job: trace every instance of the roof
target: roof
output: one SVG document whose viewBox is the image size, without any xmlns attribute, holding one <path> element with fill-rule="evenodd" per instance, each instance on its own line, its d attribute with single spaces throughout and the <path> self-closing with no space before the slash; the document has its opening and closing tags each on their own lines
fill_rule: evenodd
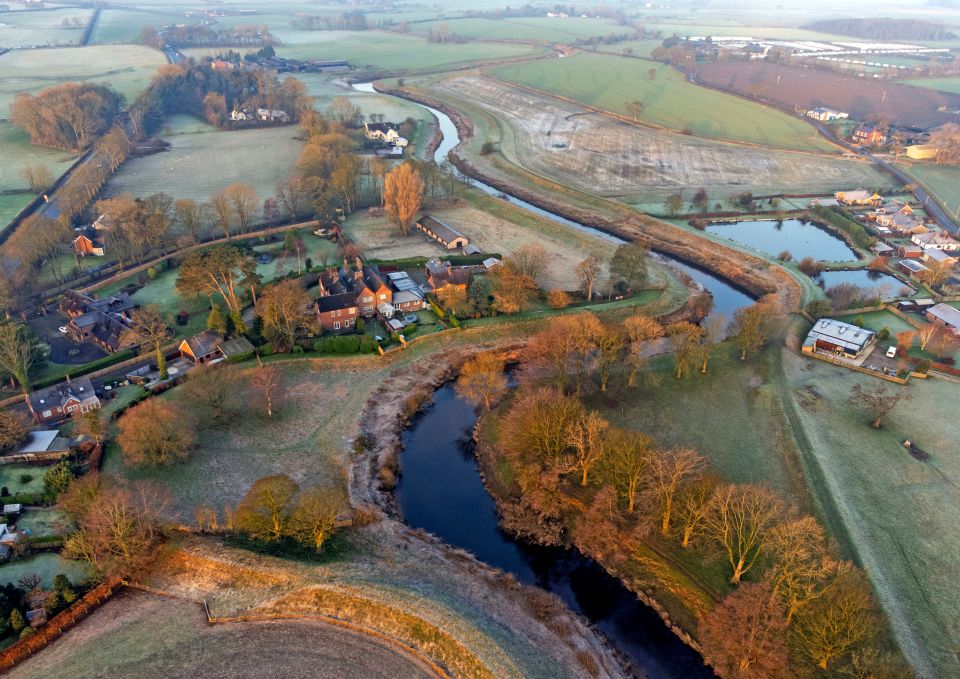
<svg viewBox="0 0 960 679">
<path fill-rule="evenodd" d="M 901 266 L 909 270 L 913 273 L 920 273 L 924 271 L 929 271 L 928 267 L 927 267 L 920 263 L 913 260 L 902 260 L 900 263 Z"/>
<path fill-rule="evenodd" d="M 959 242 L 949 235 L 941 232 L 929 232 L 912 236 L 912 240 L 923 244 L 934 245 L 949 245 L 956 244 Z"/>
<path fill-rule="evenodd" d="M 836 192 L 837 197 L 842 195 L 845 200 L 867 200 L 880 195 L 863 189 L 857 189 L 859 190 L 843 191 Z"/>
<path fill-rule="evenodd" d="M 50 448 L 59 434 L 59 430 L 43 430 L 39 431 L 30 431 L 27 439 L 17 452 L 18 454 L 31 453 L 40 453 L 47 452 Z"/>
<path fill-rule="evenodd" d="M 879 253 L 891 252 L 895 248 L 885 243 L 881 242 L 877 242 L 873 247 L 874 252 Z"/>
<path fill-rule="evenodd" d="M 393 303 L 395 305 L 423 300 L 423 294 L 418 288 L 407 290 L 403 290 L 396 292 L 393 296 Z"/>
<path fill-rule="evenodd" d="M 925 251 L 925 257 L 929 260 L 940 262 L 952 262 L 956 261 L 956 253 L 953 255 L 947 253 L 942 250 L 935 248 L 930 248 Z"/>
<path fill-rule="evenodd" d="M 420 288 L 415 281 L 411 278 L 407 272 L 401 272 L 393 272 L 386 274 L 389 281 L 396 291 L 400 292 L 405 291 L 417 290 Z"/>
<path fill-rule="evenodd" d="M 960 310 L 945 303 L 940 303 L 927 310 L 927 314 L 955 328 L 960 328 Z"/>
<path fill-rule="evenodd" d="M 382 123 L 365 123 L 366 129 L 371 132 L 377 132 L 386 133 L 390 131 L 395 129 L 395 126 L 391 123 L 386 122 Z"/>
<path fill-rule="evenodd" d="M 316 305 L 318 312 L 327 312 L 357 307 L 356 298 L 356 294 L 352 292 L 348 292 L 340 294 L 330 295 L 317 298 Z"/>
<path fill-rule="evenodd" d="M 453 227 L 440 220 L 428 215 L 426 215 L 417 223 L 434 234 L 442 241 L 449 243 L 458 238 L 467 238 L 463 234 Z"/>
<path fill-rule="evenodd" d="M 78 377 L 69 382 L 62 382 L 47 388 L 35 391 L 30 396 L 31 402 L 36 410 L 42 411 L 55 407 L 61 407 L 73 398 L 81 402 L 89 400 L 98 400 L 90 379 L 86 377 Z"/>
<path fill-rule="evenodd" d="M 254 347 L 251 342 L 245 337 L 241 336 L 233 339 L 221 342 L 218 347 L 221 353 L 227 358 L 248 354 L 254 351 Z"/>
<path fill-rule="evenodd" d="M 218 334 L 211 330 L 207 330 L 185 340 L 191 353 L 195 358 L 199 359 L 215 353 L 223 340 Z"/>
<path fill-rule="evenodd" d="M 816 340 L 820 339 L 842 347 L 858 351 L 862 349 L 873 339 L 875 332 L 833 319 L 823 318 L 816 322 L 808 335 L 808 340 Z"/>
</svg>

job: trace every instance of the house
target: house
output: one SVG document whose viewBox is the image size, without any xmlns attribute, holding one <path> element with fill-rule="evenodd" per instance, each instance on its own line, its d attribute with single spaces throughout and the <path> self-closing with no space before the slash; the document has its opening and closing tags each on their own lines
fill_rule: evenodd
<svg viewBox="0 0 960 679">
<path fill-rule="evenodd" d="M 880 222 L 882 224 L 891 220 L 893 216 L 898 214 L 913 215 L 913 208 L 908 204 L 898 200 L 892 200 L 883 204 L 883 206 L 867 214 L 868 221 Z"/>
<path fill-rule="evenodd" d="M 911 236 L 911 241 L 925 250 L 934 249 L 950 252 L 957 252 L 960 248 L 960 242 L 944 232 L 926 232 L 928 233 L 915 234 Z"/>
<path fill-rule="evenodd" d="M 875 342 L 875 332 L 829 318 L 822 318 L 815 323 L 803 344 L 802 349 L 805 353 L 823 352 L 847 358 L 856 359 L 865 353 Z"/>
<path fill-rule="evenodd" d="M 364 123 L 364 129 L 365 135 L 368 139 L 377 140 L 397 146 L 407 146 L 407 140 L 400 135 L 393 123 Z M 398 142 L 403 139 L 403 144 Z"/>
<path fill-rule="evenodd" d="M 872 146 L 882 145 L 887 139 L 887 135 L 876 127 L 866 126 L 860 126 L 854 132 L 852 136 L 854 143 Z"/>
<path fill-rule="evenodd" d="M 352 287 L 357 296 L 361 316 L 370 316 L 374 315 L 379 304 L 391 304 L 393 296 L 393 291 L 385 282 L 376 268 L 364 266 L 358 257 L 356 263 L 356 269 L 353 273 Z"/>
<path fill-rule="evenodd" d="M 837 191 L 834 195 L 838 202 L 845 205 L 858 206 L 877 206 L 881 205 L 883 201 L 883 197 L 875 192 L 871 192 L 861 189 L 850 191 Z"/>
<path fill-rule="evenodd" d="M 428 275 L 428 285 L 436 294 L 451 286 L 456 288 L 465 290 L 469 284 L 472 277 L 472 266 L 452 266 L 449 261 L 442 261 L 437 258 L 431 258 L 426 264 Z"/>
<path fill-rule="evenodd" d="M 253 111 L 247 109 L 241 110 L 235 108 L 231 111 L 230 118 L 233 121 L 251 121 L 257 119 Z"/>
<path fill-rule="evenodd" d="M 387 280 L 393 289 L 392 304 L 395 309 L 405 312 L 417 311 L 427 307 L 424 294 L 420 287 L 410 276 L 407 272 L 397 272 L 386 273 Z"/>
<path fill-rule="evenodd" d="M 817 108 L 806 111 L 806 116 L 815 120 L 822 122 L 828 122 L 836 120 L 849 118 L 849 113 L 840 111 L 826 107 L 817 107 Z"/>
<path fill-rule="evenodd" d="M 136 345 L 139 341 L 135 332 L 131 329 L 132 312 L 140 306 L 126 293 L 119 293 L 103 299 L 96 299 L 87 294 L 76 291 L 68 291 L 61 300 L 60 308 L 70 320 L 67 325 L 67 335 L 76 342 L 94 341 L 109 353 L 114 353 L 125 347 Z"/>
<path fill-rule="evenodd" d="M 954 334 L 960 336 L 960 310 L 943 302 L 930 308 L 926 312 L 926 318 L 931 322 L 945 327 L 953 331 Z"/>
<path fill-rule="evenodd" d="M 416 223 L 416 228 L 423 232 L 430 238 L 444 246 L 447 250 L 451 250 L 468 245 L 468 239 L 455 228 L 429 215 L 426 215 Z"/>
<path fill-rule="evenodd" d="M 923 253 L 923 249 L 916 245 L 907 245 L 903 244 L 898 246 L 897 251 L 898 256 L 909 259 L 918 259 L 922 257 Z"/>
<path fill-rule="evenodd" d="M 903 272 L 909 276 L 918 277 L 929 272 L 929 268 L 912 259 L 903 259 L 897 263 L 897 267 Z"/>
<path fill-rule="evenodd" d="M 101 404 L 89 378 L 83 377 L 72 380 L 68 377 L 66 381 L 47 388 L 35 391 L 29 395 L 30 404 L 37 420 L 42 423 L 61 419 L 66 416 L 72 416 L 75 412 L 84 413 L 101 408 Z"/>
<path fill-rule="evenodd" d="M 880 257 L 889 257 L 894 253 L 895 249 L 890 245 L 881 241 L 877 241 L 871 248 L 871 251 L 876 255 Z"/>
<path fill-rule="evenodd" d="M 891 216 L 882 216 L 877 218 L 877 224 L 900 234 L 910 236 L 929 232 L 929 230 L 924 224 L 922 219 L 915 216 L 902 213 L 898 213 Z"/>
<path fill-rule="evenodd" d="M 318 321 L 324 331 L 337 333 L 351 331 L 356 324 L 356 319 L 360 317 L 356 294 L 352 292 L 318 297 L 314 305 Z"/>
<path fill-rule="evenodd" d="M 258 120 L 268 122 L 273 122 L 290 123 L 290 117 L 288 113 L 282 110 L 278 110 L 258 108 L 256 114 Z"/>
<path fill-rule="evenodd" d="M 105 240 L 98 230 L 91 226 L 76 229 L 77 236 L 73 241 L 74 252 L 81 257 L 92 256 L 100 257 L 105 256 L 106 245 Z"/>
<path fill-rule="evenodd" d="M 222 359 L 219 350 L 219 345 L 224 339 L 212 330 L 206 330 L 181 342 L 179 349 L 181 356 L 191 361 L 196 365 L 207 364 Z"/>
<path fill-rule="evenodd" d="M 933 248 L 925 249 L 922 259 L 927 265 L 937 265 L 942 264 L 949 268 L 954 267 L 958 260 L 957 252 L 952 255 L 942 250 Z"/>
</svg>

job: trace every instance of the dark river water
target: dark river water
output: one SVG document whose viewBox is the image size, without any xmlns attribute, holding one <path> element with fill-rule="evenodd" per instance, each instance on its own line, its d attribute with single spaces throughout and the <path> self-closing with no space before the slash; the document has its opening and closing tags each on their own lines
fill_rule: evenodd
<svg viewBox="0 0 960 679">
<path fill-rule="evenodd" d="M 877 272 L 860 269 L 861 270 L 831 271 L 822 272 L 815 280 L 826 289 L 842 283 L 849 283 L 876 291 L 881 298 L 897 296 L 904 287 L 913 291 L 912 287 L 893 276 L 882 272 Z"/>
<path fill-rule="evenodd" d="M 573 610 L 589 619 L 644 674 L 652 679 L 705 679 L 715 676 L 703 664 L 699 656 L 666 628 L 659 616 L 595 562 L 577 551 L 533 546 L 513 539 L 500 531 L 494 502 L 483 484 L 474 453 L 472 434 L 477 414 L 471 405 L 458 398 L 451 383 L 436 391 L 430 404 L 403 435 L 404 451 L 401 456 L 401 476 L 396 495 L 403 517 L 409 525 L 427 530 L 452 545 L 466 549 L 482 561 L 511 573 L 521 582 L 554 592 Z"/>
<path fill-rule="evenodd" d="M 845 241 L 817 224 L 806 220 L 787 219 L 782 221 L 772 220 L 758 220 L 712 223 L 707 226 L 706 231 L 772 256 L 776 256 L 785 251 L 789 252 L 796 261 L 809 256 L 818 261 L 857 261 L 856 252 L 848 246 Z"/>
</svg>

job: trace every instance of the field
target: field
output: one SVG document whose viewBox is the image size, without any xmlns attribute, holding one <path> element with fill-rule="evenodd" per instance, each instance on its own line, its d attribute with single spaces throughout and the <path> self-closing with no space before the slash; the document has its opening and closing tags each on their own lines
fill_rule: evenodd
<svg viewBox="0 0 960 679">
<path fill-rule="evenodd" d="M 6 117 L 9 106 L 17 94 L 24 92 L 35 94 L 41 90 L 67 81 L 89 81 L 101 84 L 109 84 L 126 97 L 128 103 L 133 101 L 147 85 L 159 66 L 166 63 L 162 53 L 157 50 L 135 45 L 99 46 L 21 51 L 13 51 L 0 56 L 0 117 Z"/>
<path fill-rule="evenodd" d="M 435 71 L 504 58 L 542 53 L 542 49 L 521 45 L 511 45 L 474 42 L 462 44 L 446 44 L 430 43 L 418 37 L 383 32 L 315 31 L 299 31 L 288 29 L 277 34 L 284 44 L 276 50 L 281 57 L 303 59 L 345 59 L 352 65 L 364 71 Z M 189 49 L 184 52 L 190 56 L 202 56 L 218 53 L 217 49 Z"/>
<path fill-rule="evenodd" d="M 16 584 L 20 578 L 26 575 L 38 575 L 41 579 L 41 586 L 48 589 L 52 587 L 54 577 L 58 574 L 64 573 L 74 582 L 80 582 L 91 578 L 91 572 L 85 564 L 75 561 L 66 560 L 51 552 L 42 552 L 30 557 L 1 565 L 0 566 L 0 584 Z"/>
<path fill-rule="evenodd" d="M 451 32 L 459 36 L 470 38 L 489 38 L 501 40 L 537 41 L 555 43 L 571 43 L 580 38 L 584 38 L 631 32 L 629 27 L 620 26 L 603 19 L 576 17 L 562 18 L 532 17 L 499 19 L 498 20 L 478 18 L 452 19 L 445 19 L 440 22 L 417 23 L 411 25 L 411 30 L 425 34 L 428 30 L 435 29 L 438 23 L 445 23 Z"/>
<path fill-rule="evenodd" d="M 28 204 L 33 197 L 30 193 L 18 193 L 10 195 L 0 195 L 0 228 L 7 226 L 12 219 Z"/>
<path fill-rule="evenodd" d="M 957 385 L 941 380 L 912 381 L 908 389 L 914 400 L 900 405 L 880 431 L 869 428 L 867 414 L 845 403 L 852 385 L 876 386 L 874 379 L 816 361 L 787 355 L 787 376 L 796 406 L 795 411 L 809 442 L 806 463 L 817 495 L 824 499 L 832 526 L 846 532 L 860 562 L 867 569 L 903 649 L 921 676 L 958 676 L 960 665 L 955 651 L 960 641 L 960 544 L 953 530 L 960 518 L 957 491 L 960 473 L 956 442 L 960 433 L 957 417 L 944 416 L 943 404 L 955 401 Z M 905 438 L 913 441 L 932 456 L 927 464 L 915 460 L 899 445 Z"/>
<path fill-rule="evenodd" d="M 746 96 L 759 96 L 791 109 L 806 109 L 822 104 L 849 112 L 853 118 L 862 119 L 871 114 L 882 113 L 892 124 L 925 128 L 954 121 L 954 115 L 936 110 L 942 105 L 960 106 L 960 95 L 949 95 L 934 90 L 889 82 L 842 75 L 827 71 L 766 63 L 726 63 L 698 64 L 695 77 L 702 83 L 733 91 Z"/>
<path fill-rule="evenodd" d="M 594 53 L 578 53 L 569 58 L 542 60 L 494 68 L 494 74 L 506 80 L 533 87 L 592 106 L 632 117 L 627 108 L 628 102 L 641 101 L 646 106 L 639 119 L 645 122 L 679 131 L 686 130 L 698 136 L 739 141 L 791 149 L 836 152 L 836 148 L 820 138 L 812 126 L 777 110 L 761 106 L 739 98 L 689 83 L 683 74 L 655 62 Z M 651 68 L 656 73 L 652 80 L 647 73 Z"/>
<path fill-rule="evenodd" d="M 29 508 L 16 520 L 16 527 L 21 530 L 27 529 L 31 531 L 31 536 L 48 536 L 60 534 L 72 528 L 70 520 L 65 513 L 57 509 Z"/>
<path fill-rule="evenodd" d="M 19 174 L 26 163 L 41 163 L 48 167 L 55 177 L 60 175 L 71 165 L 75 158 L 67 151 L 37 146 L 30 143 L 28 135 L 19 128 L 8 122 L 0 122 L 0 153 L 6 162 L 0 163 L 0 191 L 25 190 L 24 194 L 10 195 L 0 195 L 0 223 L 4 224 L 24 205 L 33 197 L 26 182 Z M 6 218 L 6 212 L 16 204 L 20 205 Z"/>
<path fill-rule="evenodd" d="M 91 44 L 135 43 L 144 27 L 152 27 L 158 30 L 167 25 L 188 23 L 198 21 L 187 19 L 183 13 L 164 12 L 156 10 L 142 11 L 127 9 L 104 8 L 101 13 L 90 40 Z"/>
<path fill-rule="evenodd" d="M 888 182 L 865 163 L 767 149 L 749 148 L 644 128 L 585 111 L 578 106 L 479 77 L 462 76 L 438 80 L 431 88 L 431 95 L 438 95 L 471 116 L 477 131 L 467 150 L 477 154 L 485 141 L 499 142 L 499 151 L 507 161 L 566 186 L 632 204 L 659 203 L 674 192 L 701 186 L 707 188 L 712 202 L 748 189 L 759 195 L 784 192 L 825 194 L 834 191 L 837 185 L 885 186 Z"/>
<path fill-rule="evenodd" d="M 11 494 L 26 493 L 38 493 L 43 492 L 44 488 L 43 478 L 46 467 L 36 467 L 23 464 L 0 465 L 0 487 L 6 487 Z"/>
<path fill-rule="evenodd" d="M 960 95 L 960 77 L 943 77 L 941 78 L 923 78 L 903 81 L 906 83 L 920 87 L 934 89 L 953 94 Z"/>
<path fill-rule="evenodd" d="M 651 39 L 645 40 L 635 40 L 627 41 L 611 44 L 601 44 L 596 46 L 596 51 L 607 53 L 631 55 L 635 57 L 650 57 L 654 49 L 661 46 L 663 40 Z"/>
<path fill-rule="evenodd" d="M 960 207 L 960 168 L 956 167 L 921 163 L 907 164 L 900 163 L 898 167 L 917 179 L 944 207 L 953 216 Z"/>
<path fill-rule="evenodd" d="M 162 191 L 176 198 L 191 198 L 205 201 L 214 193 L 233 183 L 240 182 L 250 184 L 257 192 L 260 202 L 274 193 L 275 185 L 291 174 L 303 143 L 298 137 L 299 131 L 295 126 L 278 127 L 231 131 L 186 131 L 163 137 L 173 145 L 170 151 L 128 161 L 110 181 L 105 190 L 108 195 L 117 195 L 128 192 L 139 197 Z"/>
<path fill-rule="evenodd" d="M 77 44 L 81 40 L 84 28 L 92 16 L 93 9 L 64 8 L 53 11 L 25 11 L 4 13 L 0 20 L 0 48 L 39 47 Z M 64 20 L 72 20 L 77 18 L 82 22 L 79 26 L 66 28 L 62 25 Z"/>
</svg>

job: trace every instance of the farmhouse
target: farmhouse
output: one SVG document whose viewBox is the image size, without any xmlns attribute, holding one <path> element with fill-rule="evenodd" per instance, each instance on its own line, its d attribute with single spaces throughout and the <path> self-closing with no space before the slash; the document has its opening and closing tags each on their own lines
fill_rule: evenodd
<svg viewBox="0 0 960 679">
<path fill-rule="evenodd" d="M 408 145 L 408 140 L 400 135 L 395 126 L 391 123 L 364 123 L 364 130 L 365 134 L 368 139 L 377 140 L 399 147 L 404 147 Z"/>
<path fill-rule="evenodd" d="M 836 120 L 849 118 L 849 113 L 826 107 L 820 107 L 806 111 L 806 116 L 821 122 L 828 122 Z"/>
<path fill-rule="evenodd" d="M 29 397 L 36 418 L 40 423 L 56 420 L 76 412 L 84 413 L 100 408 L 100 401 L 89 378 L 83 377 L 71 381 L 68 376 L 67 381 L 32 393 Z"/>
<path fill-rule="evenodd" d="M 839 191 L 834 194 L 838 202 L 842 204 L 854 206 L 879 206 L 883 202 L 883 197 L 876 192 L 872 192 L 862 189 L 848 191 Z"/>
<path fill-rule="evenodd" d="M 935 249 L 950 252 L 957 252 L 960 248 L 960 242 L 943 232 L 929 232 L 925 233 L 911 235 L 911 241 L 925 250 L 930 249 Z"/>
<path fill-rule="evenodd" d="M 854 143 L 872 146 L 880 145 L 886 142 L 888 136 L 876 127 L 866 126 L 861 126 L 855 130 L 852 136 Z"/>
<path fill-rule="evenodd" d="M 101 257 L 105 255 L 106 247 L 105 240 L 96 228 L 91 226 L 76 229 L 77 236 L 73 241 L 73 245 L 75 253 L 81 257 L 92 256 Z"/>
<path fill-rule="evenodd" d="M 953 331 L 954 334 L 960 336 L 960 310 L 945 303 L 941 303 L 934 306 L 926 311 L 926 316 L 929 321 L 943 326 Z"/>
<path fill-rule="evenodd" d="M 903 259 L 897 263 L 898 268 L 903 272 L 909 276 L 916 277 L 929 272 L 929 268 L 918 262 L 911 259 Z"/>
<path fill-rule="evenodd" d="M 426 215 L 416 223 L 416 228 L 420 230 L 428 236 L 442 245 L 448 250 L 452 250 L 461 247 L 465 248 L 468 244 L 468 239 L 455 228 L 429 215 Z"/>
<path fill-rule="evenodd" d="M 861 356 L 871 347 L 875 340 L 875 332 L 829 318 L 822 318 L 817 321 L 809 333 L 801 349 L 806 353 L 824 352 L 847 358 L 855 359 Z"/>
</svg>

